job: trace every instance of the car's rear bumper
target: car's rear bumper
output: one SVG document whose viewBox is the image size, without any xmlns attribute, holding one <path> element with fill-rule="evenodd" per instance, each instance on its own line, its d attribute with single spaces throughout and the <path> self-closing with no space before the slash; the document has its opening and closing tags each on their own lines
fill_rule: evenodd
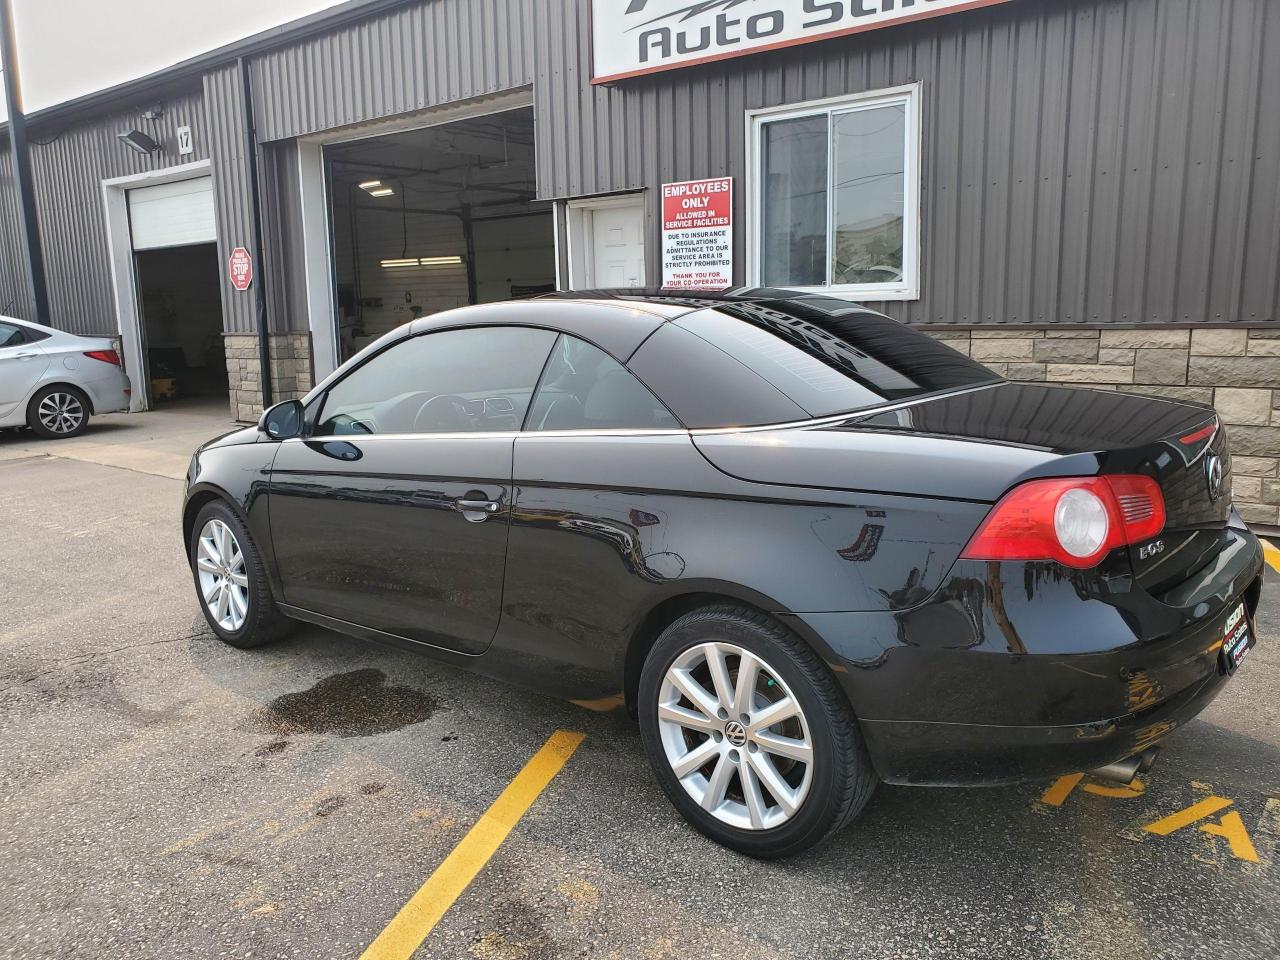
<svg viewBox="0 0 1280 960">
<path fill-rule="evenodd" d="M 929 785 L 993 785 L 1056 777 L 1065 773 L 1083 772 L 1136 755 L 1161 743 L 1175 730 L 1200 713 L 1226 685 L 1229 677 L 1215 667 L 1196 683 L 1146 712 L 1087 724 L 1052 726 L 1010 726 L 900 721 L 861 721 L 861 728 L 881 779 L 891 783 Z"/>
<path fill-rule="evenodd" d="M 126 411 L 130 408 L 130 380 L 124 372 L 116 369 L 105 372 L 103 376 L 90 380 L 81 381 L 80 385 L 89 395 L 94 415 Z M 97 364 L 103 361 L 90 361 Z"/>
<path fill-rule="evenodd" d="M 1129 757 L 1157 744 L 1204 709 L 1228 682 L 1220 652 L 1227 618 L 1243 601 L 1252 620 L 1261 592 L 1262 553 L 1257 540 L 1244 529 L 1232 529 L 1229 544 L 1198 582 L 1177 590 L 1178 605 L 1170 605 L 1118 577 L 1113 589 L 1090 593 L 1068 577 L 1039 578 L 1006 563 L 954 569 L 952 580 L 962 585 L 902 614 L 807 614 L 788 618 L 802 634 L 817 635 L 857 714 L 876 770 L 888 782 L 918 784 L 998 784 L 1084 771 Z"/>
</svg>

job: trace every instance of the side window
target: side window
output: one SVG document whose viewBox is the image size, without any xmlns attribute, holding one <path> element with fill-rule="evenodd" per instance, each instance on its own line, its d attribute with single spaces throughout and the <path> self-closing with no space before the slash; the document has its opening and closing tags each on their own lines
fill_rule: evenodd
<svg viewBox="0 0 1280 960">
<path fill-rule="evenodd" d="M 14 346 L 22 344 L 26 342 L 23 329 L 15 324 L 0 322 L 0 348 Z"/>
<path fill-rule="evenodd" d="M 333 386 L 326 395 L 315 431 L 317 435 L 393 434 L 519 431 L 556 334 L 545 330 L 515 327 L 478 327 L 429 333 L 404 340 L 380 353 Z"/>
<path fill-rule="evenodd" d="M 646 429 L 675 428 L 680 425 L 661 402 L 620 363 L 597 348 L 577 338 L 561 335 L 554 347 L 541 381 L 525 429 L 531 431 L 547 431 L 589 429 Z"/>
</svg>

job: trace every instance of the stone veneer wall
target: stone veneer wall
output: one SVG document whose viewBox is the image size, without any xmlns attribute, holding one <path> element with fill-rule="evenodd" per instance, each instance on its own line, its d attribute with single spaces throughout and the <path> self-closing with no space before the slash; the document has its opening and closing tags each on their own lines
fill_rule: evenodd
<svg viewBox="0 0 1280 960">
<path fill-rule="evenodd" d="M 1010 379 L 1066 384 L 1212 403 L 1228 429 L 1233 461 L 1233 493 L 1239 514 L 1251 524 L 1274 529 L 1280 522 L 1280 326 L 1271 329 L 1135 329 L 1109 330 L 1058 328 L 1001 328 L 927 332 Z"/>
<path fill-rule="evenodd" d="M 255 422 L 262 410 L 260 366 L 257 334 L 224 334 L 229 383 L 231 413 L 238 421 Z M 309 333 L 270 333 L 269 340 L 273 401 L 305 396 L 312 386 L 311 345 Z"/>
</svg>

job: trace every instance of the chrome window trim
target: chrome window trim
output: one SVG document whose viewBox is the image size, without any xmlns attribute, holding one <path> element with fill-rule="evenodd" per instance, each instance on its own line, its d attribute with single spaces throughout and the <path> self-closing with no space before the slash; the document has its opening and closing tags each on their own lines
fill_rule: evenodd
<svg viewBox="0 0 1280 960">
<path fill-rule="evenodd" d="M 628 436 L 677 436 L 688 435 L 689 431 L 682 429 L 605 429 L 591 429 L 548 431 L 459 432 L 447 433 L 350 434 L 317 435 L 305 437 L 292 437 L 279 442 L 364 442 L 376 440 L 415 440 L 480 439 L 484 438 L 508 440 L 535 438 L 605 437 Z"/>
<path fill-rule="evenodd" d="M 867 407 L 819 418 L 815 418 L 764 425 L 710 428 L 694 428 L 689 431 L 692 436 L 708 436 L 824 426 L 879 414 L 916 405 L 936 398 L 958 396 L 1003 385 L 1008 381 L 1001 379 L 951 391 L 946 391 L 888 404 Z"/>
<path fill-rule="evenodd" d="M 366 442 L 372 440 L 409 440 L 476 439 L 486 438 L 510 440 L 536 438 L 564 439 L 583 437 L 588 438 L 666 436 L 710 436 L 820 427 L 909 407 L 934 398 L 958 396 L 1002 386 L 1009 381 L 996 380 L 990 382 L 927 396 L 816 418 L 761 425 L 684 429 L 593 428 L 549 431 L 479 431 L 440 433 L 358 434 L 317 435 L 288 438 L 279 442 Z"/>
</svg>

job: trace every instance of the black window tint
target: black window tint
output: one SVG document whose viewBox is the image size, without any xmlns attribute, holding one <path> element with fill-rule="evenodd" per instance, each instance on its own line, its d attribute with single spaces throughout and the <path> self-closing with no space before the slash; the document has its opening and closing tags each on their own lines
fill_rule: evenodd
<svg viewBox="0 0 1280 960">
<path fill-rule="evenodd" d="M 545 431 L 586 429 L 654 429 L 680 426 L 670 413 L 641 382 L 617 361 L 592 345 L 573 337 L 562 335 L 553 349 L 526 424 L 527 431 Z"/>
<path fill-rule="evenodd" d="M 815 297 L 775 303 L 737 303 L 689 314 L 672 322 L 718 348 L 791 399 L 811 416 L 824 416 L 1000 379 L 993 372 L 923 333 L 835 298 Z"/>
<path fill-rule="evenodd" d="M 0 347 L 6 347 L 15 346 L 26 342 L 23 329 L 15 324 L 0 322 Z"/>
<path fill-rule="evenodd" d="M 627 365 L 660 395 L 686 427 L 693 428 L 758 425 L 807 419 L 806 412 L 773 386 L 714 345 L 669 322 L 650 336 L 630 359 Z"/>
<path fill-rule="evenodd" d="M 374 357 L 332 387 L 326 397 L 315 432 L 320 435 L 482 432 L 511 432 L 519 429 L 556 334 L 546 330 L 512 327 L 478 327 L 425 334 L 402 341 Z"/>
</svg>

